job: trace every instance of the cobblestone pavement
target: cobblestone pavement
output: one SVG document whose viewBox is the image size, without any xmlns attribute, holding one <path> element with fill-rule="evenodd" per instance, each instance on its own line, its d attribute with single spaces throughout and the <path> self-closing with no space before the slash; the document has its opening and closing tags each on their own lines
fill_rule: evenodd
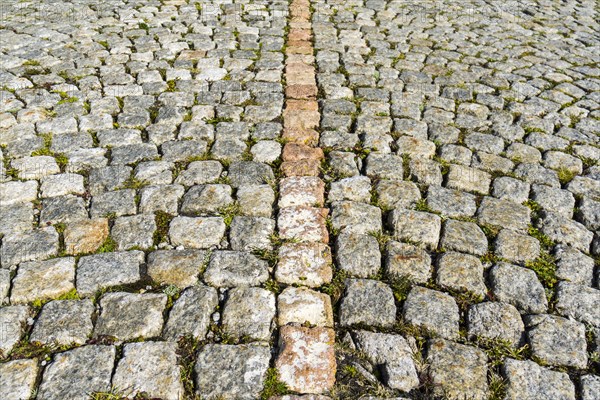
<svg viewBox="0 0 600 400">
<path fill-rule="evenodd" d="M 593 1 L 414 1 L 352 0 L 86 1 L 0 2 L 0 400 L 226 399 L 441 399 L 600 400 L 600 39 Z"/>
</svg>

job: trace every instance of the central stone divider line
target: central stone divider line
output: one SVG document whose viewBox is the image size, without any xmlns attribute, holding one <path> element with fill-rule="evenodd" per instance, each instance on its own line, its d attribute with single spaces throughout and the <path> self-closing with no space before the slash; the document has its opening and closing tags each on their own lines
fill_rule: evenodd
<svg viewBox="0 0 600 400">
<path fill-rule="evenodd" d="M 283 118 L 285 145 L 282 154 L 281 171 L 284 177 L 279 183 L 278 215 L 277 220 L 279 237 L 285 241 L 279 250 L 279 256 L 275 276 L 276 282 L 289 286 L 278 296 L 279 352 L 275 364 L 280 379 L 293 393 L 322 394 L 328 392 L 335 384 L 336 364 L 334 347 L 335 338 L 331 299 L 328 295 L 314 289 L 331 282 L 333 273 L 328 231 L 326 224 L 328 211 L 324 206 L 325 185 L 319 176 L 324 153 L 319 147 L 319 131 L 320 116 L 317 100 L 317 90 L 313 51 L 310 0 L 292 0 L 290 7 L 290 28 L 287 40 L 285 68 L 286 100 Z"/>
</svg>

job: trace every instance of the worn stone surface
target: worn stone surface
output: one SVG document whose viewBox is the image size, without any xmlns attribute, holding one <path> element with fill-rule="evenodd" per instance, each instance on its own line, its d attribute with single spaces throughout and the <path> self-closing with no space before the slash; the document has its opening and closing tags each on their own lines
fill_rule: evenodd
<svg viewBox="0 0 600 400">
<path fill-rule="evenodd" d="M 262 340 L 266 341 L 270 338 L 272 321 L 275 316 L 276 311 L 275 298 L 273 294 L 267 290 L 259 288 L 235 288 L 228 291 L 228 296 L 223 309 L 223 325 L 226 332 L 231 336 L 237 338 L 247 337 L 256 340 Z"/>
<path fill-rule="evenodd" d="M 395 238 L 402 241 L 409 241 L 418 245 L 430 248 L 437 248 L 439 238 L 441 229 L 441 218 L 436 215 L 417 211 L 396 209 L 390 215 L 390 224 L 393 228 Z"/>
<path fill-rule="evenodd" d="M 63 235 L 67 254 L 83 254 L 95 252 L 105 241 L 109 233 L 108 219 L 104 218 L 97 218 L 99 219 L 81 220 L 67 224 L 66 228 Z"/>
<path fill-rule="evenodd" d="M 266 281 L 269 276 L 268 266 L 266 261 L 262 260 L 251 254 L 246 252 L 232 251 L 214 251 L 211 255 L 207 268 L 204 274 L 204 280 L 213 286 L 220 287 L 253 286 L 258 285 Z"/>
<path fill-rule="evenodd" d="M 557 298 L 556 309 L 559 314 L 596 327 L 600 326 L 600 309 L 596 306 L 600 300 L 600 290 L 566 282 L 559 282 L 556 293 Z"/>
<path fill-rule="evenodd" d="M 544 398 L 552 398 L 564 400 L 575 400 L 575 388 L 573 384 L 566 373 L 554 371 L 540 366 L 534 362 L 529 360 L 521 361 L 507 358 L 502 367 L 503 374 L 506 378 L 507 382 L 506 389 L 506 398 L 511 400 L 524 399 L 530 400 Z"/>
<path fill-rule="evenodd" d="M 491 288 L 497 300 L 508 303 L 513 305 L 523 313 L 544 313 L 547 308 L 547 299 L 543 287 L 539 281 L 534 271 L 528 269 L 505 263 L 498 263 L 490 270 L 490 278 Z"/>
<path fill-rule="evenodd" d="M 403 306 L 403 314 L 406 321 L 412 325 L 432 332 L 444 338 L 455 339 L 458 337 L 459 329 L 459 310 L 455 301 L 450 295 L 437 291 L 416 286 L 411 289 Z"/>
<path fill-rule="evenodd" d="M 468 310 L 467 317 L 468 334 L 471 339 L 481 338 L 490 340 L 499 339 L 506 341 L 514 346 L 518 346 L 524 338 L 524 324 L 518 311 L 515 307 L 509 304 L 498 302 L 485 302 L 470 306 Z"/>
<path fill-rule="evenodd" d="M 415 282 L 424 283 L 431 277 L 432 271 L 432 264 L 430 255 L 424 250 L 414 245 L 393 241 L 389 241 L 387 245 L 384 267 L 386 275 L 392 279 L 406 277 Z"/>
<path fill-rule="evenodd" d="M 145 343 L 134 343 L 126 344 L 123 348 L 123 355 L 116 367 L 112 382 L 113 386 L 126 389 L 130 396 L 134 396 L 140 393 L 144 393 L 148 396 L 161 398 L 167 400 L 180 400 L 183 396 L 183 388 L 180 379 L 180 367 L 177 362 L 177 347 L 175 343 L 155 342 L 147 342 Z"/>
<path fill-rule="evenodd" d="M 527 330 L 527 337 L 534 356 L 546 363 L 547 365 L 562 366 L 567 366 L 581 369 L 585 369 L 587 365 L 587 344 L 585 334 L 585 327 L 582 323 L 555 316 L 542 314 L 538 315 L 527 316 L 525 319 Z"/>
<path fill-rule="evenodd" d="M 334 352 L 334 344 L 335 338 L 333 329 L 320 327 L 314 328 L 285 326 L 280 329 L 279 346 L 280 350 L 275 363 L 281 381 L 285 383 L 291 390 L 317 394 L 325 392 L 331 388 L 335 382 L 336 362 Z"/>
<path fill-rule="evenodd" d="M 198 354 L 194 370 L 195 374 L 196 390 L 199 395 L 209 398 L 220 396 L 227 398 L 252 399 L 258 397 L 263 387 L 271 356 L 268 346 L 258 344 L 234 345 L 207 344 Z"/>
<path fill-rule="evenodd" d="M 361 278 L 365 278 L 377 274 L 381 265 L 381 256 L 378 243 L 375 237 L 371 235 L 345 232 L 337 236 L 335 245 L 336 249 L 336 261 L 339 268 L 353 276 Z"/>
<path fill-rule="evenodd" d="M 461 292 L 465 291 L 470 292 L 480 297 L 485 297 L 487 290 L 483 275 L 483 266 L 479 259 L 473 256 L 455 252 L 446 252 L 437 260 L 436 279 L 436 283 L 442 287 Z"/>
<path fill-rule="evenodd" d="M 65 257 L 38 262 L 30 262 L 22 263 L 17 270 L 17 274 L 13 280 L 13 284 L 11 294 L 11 303 L 15 304 L 31 302 L 37 299 L 43 300 L 57 298 L 69 292 L 75 288 L 74 284 L 75 276 L 75 258 L 71 257 Z"/>
<path fill-rule="evenodd" d="M 281 326 L 289 324 L 304 324 L 308 323 L 312 326 L 318 326 L 333 327 L 333 314 L 331 300 L 328 295 L 306 288 L 302 288 L 288 287 L 281 292 L 277 299 L 277 312 L 278 324 Z"/>
<path fill-rule="evenodd" d="M 134 294 L 119 292 L 105 294 L 100 300 L 100 314 L 96 323 L 94 334 L 96 336 L 110 336 L 115 337 L 120 340 L 129 340 L 139 338 L 149 338 L 160 336 L 163 325 L 163 315 L 162 313 L 167 301 L 166 295 L 162 294 Z"/>
<path fill-rule="evenodd" d="M 79 399 L 86 398 L 90 393 L 99 392 L 109 392 L 111 388 L 111 380 L 116 354 L 115 346 L 91 345 L 78 348 L 56 355 L 52 363 L 47 366 L 40 385 L 37 398 L 49 400 L 58 399 Z"/>
<path fill-rule="evenodd" d="M 191 249 L 189 250 L 166 250 L 153 252 L 148 256 L 147 271 L 148 275 L 156 282 L 167 284 L 175 285 L 181 288 L 185 288 L 193 285 L 198 281 L 198 277 L 207 259 L 208 253 L 204 251 Z"/>
<path fill-rule="evenodd" d="M 218 297 L 216 289 L 202 285 L 197 285 L 186 289 L 174 303 L 163 331 L 163 337 L 169 340 L 176 341 L 182 337 L 190 336 L 200 340 L 204 339 L 209 326 L 211 316 L 218 304 Z"/>
<path fill-rule="evenodd" d="M 57 300 L 45 304 L 36 321 L 30 336 L 30 341 L 45 344 L 69 345 L 74 344 L 83 345 L 91 335 L 93 330 L 93 325 L 92 318 L 95 311 L 95 307 L 91 300 Z"/>
<path fill-rule="evenodd" d="M 39 368 L 37 360 L 33 359 L 23 359 L 0 364 L 0 396 L 5 399 L 26 400 L 31 397 L 31 393 L 35 391 L 36 380 Z"/>
<path fill-rule="evenodd" d="M 391 388 L 400 390 L 404 392 L 408 392 L 419 385 L 419 380 L 416 367 L 413 360 L 413 351 L 405 338 L 399 335 L 369 332 L 370 331 L 356 331 L 354 334 L 354 340 L 358 349 L 363 352 L 372 364 L 376 366 L 380 366 L 384 368 L 386 384 Z"/>
<path fill-rule="evenodd" d="M 339 312 L 341 325 L 348 326 L 359 324 L 364 324 L 382 327 L 391 326 L 395 322 L 396 308 L 392 291 L 390 287 L 383 283 L 378 281 L 365 279 L 348 279 L 346 282 L 346 291 L 341 303 Z"/>
<path fill-rule="evenodd" d="M 84 296 L 92 296 L 97 291 L 101 289 L 119 285 L 133 284 L 137 282 L 141 279 L 140 270 L 141 265 L 144 261 L 144 253 L 140 251 L 129 251 L 125 252 L 118 252 L 99 254 L 81 257 L 78 264 L 76 284 L 78 293 Z"/>
<path fill-rule="evenodd" d="M 437 391 L 444 394 L 448 399 L 461 399 L 466 397 L 476 399 L 488 399 L 487 368 L 487 357 L 485 352 L 475 347 L 468 346 L 441 339 L 433 339 L 428 344 L 427 356 L 430 364 L 430 374 Z"/>
<path fill-rule="evenodd" d="M 275 272 L 276 279 L 280 282 L 288 284 L 300 284 L 312 287 L 318 287 L 331 281 L 333 273 L 331 251 L 329 247 L 320 243 L 286 243 L 280 247 L 279 252 L 278 263 Z"/>
</svg>

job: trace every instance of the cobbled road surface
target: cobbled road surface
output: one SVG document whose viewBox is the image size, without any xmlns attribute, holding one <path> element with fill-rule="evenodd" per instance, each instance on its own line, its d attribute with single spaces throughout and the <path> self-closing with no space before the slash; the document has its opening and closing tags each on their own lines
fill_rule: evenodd
<svg viewBox="0 0 600 400">
<path fill-rule="evenodd" d="M 145 0 L 0 1 L 0 400 L 401 399 L 498 400 L 600 400 L 600 39 L 597 2 L 589 0 L 458 1 L 340 0 Z"/>
</svg>

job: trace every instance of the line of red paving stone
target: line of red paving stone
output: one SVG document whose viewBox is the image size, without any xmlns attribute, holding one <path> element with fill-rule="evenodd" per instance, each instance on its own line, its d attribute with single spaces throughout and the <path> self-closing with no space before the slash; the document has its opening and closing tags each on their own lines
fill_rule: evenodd
<svg viewBox="0 0 600 400">
<path fill-rule="evenodd" d="M 283 115 L 285 144 L 282 155 L 281 171 L 284 177 L 280 182 L 278 225 L 279 235 L 286 242 L 281 246 L 275 276 L 278 282 L 289 286 L 278 296 L 279 345 L 280 349 L 276 362 L 279 378 L 291 390 L 298 393 L 319 394 L 329 391 L 335 383 L 336 364 L 334 348 L 335 338 L 331 300 L 329 296 L 314 289 L 332 281 L 332 261 L 326 222 L 328 211 L 324 206 L 325 185 L 319 176 L 324 153 L 319 147 L 319 131 L 320 116 L 317 100 L 317 90 L 312 41 L 310 0 L 293 0 L 290 6 L 290 28 L 287 40 L 285 72 L 286 86 L 286 101 Z"/>
</svg>

